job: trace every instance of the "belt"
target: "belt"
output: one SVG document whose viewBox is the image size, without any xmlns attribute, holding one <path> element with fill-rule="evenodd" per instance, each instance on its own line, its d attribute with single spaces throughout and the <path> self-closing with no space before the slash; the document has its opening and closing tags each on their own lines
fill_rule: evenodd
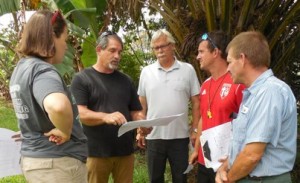
<svg viewBox="0 0 300 183">
<path fill-rule="evenodd" d="M 249 175 L 244 178 L 245 179 L 255 181 L 262 181 L 266 179 L 273 178 L 286 175 L 287 174 L 289 174 L 289 172 L 285 173 L 284 173 L 280 175 L 268 176 L 263 176 L 259 177 L 255 176 L 251 176 Z"/>
<path fill-rule="evenodd" d="M 262 177 L 252 176 L 249 175 L 245 177 L 245 179 L 255 181 L 261 181 L 266 178 L 271 177 L 273 176 L 266 176 Z"/>
</svg>

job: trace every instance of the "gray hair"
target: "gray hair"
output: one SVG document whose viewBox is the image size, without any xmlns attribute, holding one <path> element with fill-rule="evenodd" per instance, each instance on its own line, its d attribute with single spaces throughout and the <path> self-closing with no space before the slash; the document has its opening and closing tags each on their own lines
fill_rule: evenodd
<svg viewBox="0 0 300 183">
<path fill-rule="evenodd" d="M 154 33 L 152 37 L 150 45 L 151 47 L 153 46 L 153 42 L 154 42 L 159 38 L 162 36 L 166 36 L 167 37 L 167 41 L 170 43 L 175 44 L 175 40 L 173 36 L 172 36 L 170 32 L 169 32 L 165 29 L 160 29 L 155 32 Z"/>
<path fill-rule="evenodd" d="M 114 39 L 118 41 L 119 41 L 120 45 L 121 44 L 123 50 L 123 43 L 121 38 L 115 33 L 110 31 L 105 31 L 107 32 L 103 32 L 97 39 L 97 46 L 99 46 L 103 49 L 105 49 L 108 45 L 109 38 L 110 39 Z"/>
</svg>

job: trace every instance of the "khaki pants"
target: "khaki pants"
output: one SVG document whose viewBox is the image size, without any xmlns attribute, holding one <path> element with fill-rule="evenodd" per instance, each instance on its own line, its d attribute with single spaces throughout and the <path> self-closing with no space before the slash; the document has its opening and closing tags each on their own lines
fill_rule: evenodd
<svg viewBox="0 0 300 183">
<path fill-rule="evenodd" d="M 134 156 L 133 154 L 132 154 L 128 156 L 108 157 L 109 158 L 88 157 L 87 161 L 88 173 L 88 182 L 91 183 L 108 183 L 109 177 L 111 173 L 114 181 L 114 183 L 132 183 L 133 181 Z"/>
<path fill-rule="evenodd" d="M 24 175 L 28 183 L 52 183 L 56 182 L 69 183 L 87 183 L 87 169 L 85 163 L 81 162 L 81 161 L 74 158 L 69 157 L 55 158 L 39 158 L 21 157 L 21 167 Z"/>
</svg>

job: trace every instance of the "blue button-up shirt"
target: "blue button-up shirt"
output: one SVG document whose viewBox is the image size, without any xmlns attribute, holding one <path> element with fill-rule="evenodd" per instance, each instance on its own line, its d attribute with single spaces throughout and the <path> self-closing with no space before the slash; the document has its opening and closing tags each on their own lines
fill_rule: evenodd
<svg viewBox="0 0 300 183">
<path fill-rule="evenodd" d="M 289 86 L 285 83 L 274 76 L 272 70 L 268 70 L 261 74 L 250 87 L 244 90 L 242 103 L 241 103 L 238 116 L 233 122 L 233 129 L 232 144 L 230 150 L 230 165 L 232 165 L 238 154 L 248 143 L 261 142 L 267 144 L 264 154 L 260 161 L 253 171 L 250 174 L 250 176 L 266 176 L 279 175 L 291 171 L 295 162 L 296 152 L 297 124 L 297 119 L 296 100 Z"/>
</svg>

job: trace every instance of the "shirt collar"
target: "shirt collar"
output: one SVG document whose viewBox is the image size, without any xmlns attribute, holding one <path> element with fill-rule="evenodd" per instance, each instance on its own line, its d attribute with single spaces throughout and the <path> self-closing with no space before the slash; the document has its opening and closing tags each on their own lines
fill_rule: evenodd
<svg viewBox="0 0 300 183">
<path fill-rule="evenodd" d="M 175 60 L 173 64 L 170 68 L 166 69 L 161 66 L 158 60 L 156 63 L 156 65 L 157 69 L 169 72 L 170 71 L 177 69 L 181 68 L 180 67 L 179 61 L 175 58 L 174 57 Z"/>
<path fill-rule="evenodd" d="M 274 76 L 273 71 L 270 69 L 267 70 L 260 75 L 247 90 L 252 93 L 255 92 L 258 87 L 264 83 L 265 83 L 266 80 L 270 77 Z"/>
</svg>

